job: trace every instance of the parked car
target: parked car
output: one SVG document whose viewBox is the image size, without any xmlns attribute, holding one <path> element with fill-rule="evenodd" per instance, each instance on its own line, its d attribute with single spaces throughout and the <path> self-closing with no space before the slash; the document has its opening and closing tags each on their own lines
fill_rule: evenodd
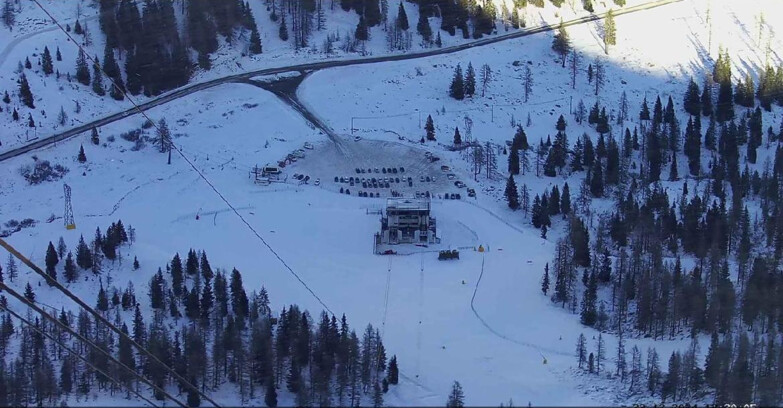
<svg viewBox="0 0 783 408">
<path fill-rule="evenodd" d="M 450 167 L 446 165 L 442 165 L 441 168 L 442 171 L 446 172 L 450 171 Z"/>
<path fill-rule="evenodd" d="M 468 197 L 475 197 L 476 195 L 476 193 L 474 189 L 470 188 L 467 189 Z"/>
<path fill-rule="evenodd" d="M 354 139 L 355 142 L 357 142 L 361 140 L 361 137 L 359 136 L 355 136 Z"/>
<path fill-rule="evenodd" d="M 305 142 L 304 145 L 303 145 L 305 149 L 312 150 L 314 147 L 311 143 L 307 142 Z"/>
<path fill-rule="evenodd" d="M 404 173 L 405 171 L 404 167 L 400 167 L 399 169 L 400 173 Z"/>
<path fill-rule="evenodd" d="M 305 158 L 304 151 L 300 150 L 294 150 L 296 151 L 292 152 L 292 155 L 297 158 Z"/>
<path fill-rule="evenodd" d="M 452 173 L 448 173 L 450 174 L 447 174 L 447 178 L 450 180 L 452 180 L 456 178 L 456 175 Z"/>
<path fill-rule="evenodd" d="M 440 160 L 440 158 L 436 156 L 431 156 L 429 160 L 434 163 L 435 162 Z"/>
<path fill-rule="evenodd" d="M 426 176 L 425 180 L 427 181 L 425 182 L 430 182 L 431 180 L 432 179 L 428 176 Z"/>
<path fill-rule="evenodd" d="M 361 172 L 362 171 L 358 168 L 356 168 L 355 171 L 357 174 L 360 174 Z"/>
<path fill-rule="evenodd" d="M 375 168 L 374 169 L 375 174 L 376 173 L 380 173 L 379 169 L 377 167 Z"/>
<path fill-rule="evenodd" d="M 320 178 L 317 178 L 314 183 L 315 186 L 319 186 L 320 184 Z"/>
<path fill-rule="evenodd" d="M 421 175 L 423 176 L 420 176 L 420 182 L 425 182 L 425 176 Z"/>
</svg>

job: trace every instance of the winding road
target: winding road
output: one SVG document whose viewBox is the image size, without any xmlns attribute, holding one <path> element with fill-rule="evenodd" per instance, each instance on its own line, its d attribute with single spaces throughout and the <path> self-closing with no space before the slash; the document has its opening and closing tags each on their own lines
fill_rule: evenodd
<svg viewBox="0 0 783 408">
<path fill-rule="evenodd" d="M 38 140 L 28 144 L 5 152 L 0 155 L 0 162 L 19 156 L 26 153 L 73 137 L 90 130 L 94 127 L 100 127 L 178 99 L 191 94 L 227 83 L 246 82 L 257 76 L 270 75 L 293 72 L 310 72 L 330 68 L 386 62 L 401 61 L 455 53 L 477 47 L 489 45 L 535 34 L 555 30 L 557 26 L 547 25 L 521 30 L 511 33 L 478 40 L 455 46 L 415 53 L 364 58 L 315 62 L 282 67 L 261 69 L 227 76 L 187 86 L 164 94 L 156 98 L 140 104 L 135 107 L 71 129 Z M 628 7 L 613 12 L 616 16 L 647 10 L 683 1 L 684 0 L 659 0 Z M 562 22 L 565 27 L 596 21 L 604 18 L 607 13 L 598 13 Z"/>
</svg>

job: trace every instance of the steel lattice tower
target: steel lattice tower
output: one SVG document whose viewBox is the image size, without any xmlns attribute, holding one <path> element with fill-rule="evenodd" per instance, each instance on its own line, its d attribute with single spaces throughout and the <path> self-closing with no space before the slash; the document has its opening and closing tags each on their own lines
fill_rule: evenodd
<svg viewBox="0 0 783 408">
<path fill-rule="evenodd" d="M 66 229 L 71 230 L 76 228 L 75 223 L 72 206 L 71 197 L 71 188 L 67 184 L 63 184 L 64 188 L 65 207 L 64 210 L 64 222 Z"/>
</svg>

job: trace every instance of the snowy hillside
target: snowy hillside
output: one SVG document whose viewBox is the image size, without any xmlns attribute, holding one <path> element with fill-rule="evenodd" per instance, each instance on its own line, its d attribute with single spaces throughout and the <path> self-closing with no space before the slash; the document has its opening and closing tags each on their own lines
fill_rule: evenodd
<svg viewBox="0 0 783 408">
<path fill-rule="evenodd" d="M 118 219 L 135 230 L 136 242 L 120 245 L 120 260 L 103 259 L 102 271 L 80 270 L 78 280 L 65 284 L 63 255 L 54 269 L 60 281 L 91 306 L 102 289 L 121 294 L 132 283 L 140 311 L 151 330 L 164 328 L 170 344 L 193 329 L 211 357 L 222 349 L 223 317 L 183 318 L 190 299 L 167 293 L 163 308 L 153 306 L 155 276 L 160 267 L 165 287 L 173 289 L 172 257 L 203 249 L 215 270 L 238 270 L 248 295 L 268 290 L 270 314 L 241 327 L 223 367 L 216 363 L 192 381 L 223 406 L 270 406 L 268 387 L 275 387 L 279 406 L 328 404 L 339 405 L 340 370 L 351 364 L 338 360 L 336 374 L 319 379 L 320 362 L 283 357 L 273 371 L 278 383 L 256 382 L 264 356 L 254 348 L 254 328 L 277 325 L 263 343 L 277 359 L 284 308 L 308 309 L 315 334 L 323 311 L 339 320 L 343 313 L 360 338 L 370 323 L 379 338 L 361 346 L 362 356 L 382 341 L 385 359 L 397 356 L 400 384 L 391 383 L 380 401 L 387 406 L 441 406 L 449 399 L 455 380 L 463 387 L 465 405 L 600 406 L 669 402 L 710 403 L 745 397 L 748 387 L 735 381 L 735 373 L 752 373 L 759 384 L 744 402 L 781 402 L 780 333 L 783 328 L 779 242 L 783 242 L 777 191 L 768 186 L 783 169 L 781 105 L 762 112 L 763 139 L 754 162 L 748 156 L 748 141 L 736 142 L 737 175 L 718 172 L 731 157 L 728 120 L 718 126 L 720 148 L 701 147 L 699 173 L 690 175 L 684 135 L 689 116 L 682 101 L 691 78 L 701 87 L 723 49 L 730 52 L 732 81 L 744 81 L 747 72 L 759 86 L 765 66 L 781 67 L 783 44 L 774 35 L 782 29 L 775 0 L 742 3 L 725 0 L 688 0 L 616 17 L 616 45 L 604 46 L 605 19 L 567 27 L 573 52 L 564 61 L 552 49 L 555 30 L 439 56 L 317 70 L 299 75 L 273 76 L 211 87 L 99 128 L 97 141 L 88 133 L 0 162 L 0 228 L 5 240 L 42 268 L 48 263 L 47 244 L 61 238 L 75 255 L 80 235 L 87 241 Z M 131 107 L 130 101 L 98 96 L 74 79 L 78 47 L 50 25 L 33 3 L 22 1 L 14 29 L 0 28 L 0 97 L 7 88 L 12 102 L 0 104 L 0 152 Z M 208 70 L 195 70 L 191 83 L 259 69 L 332 59 L 389 54 L 383 27 L 373 27 L 361 51 L 324 54 L 326 36 L 353 34 L 360 17 L 335 5 L 325 10 L 326 28 L 312 32 L 310 48 L 294 50 L 290 41 L 281 41 L 269 0 L 249 1 L 265 51 L 248 56 L 245 36 L 228 45 L 222 38 Z M 373 235 L 381 229 L 380 213 L 392 192 L 429 193 L 440 242 L 428 246 L 400 245 L 387 257 L 374 253 Z M 656 98 L 673 100 L 673 120 L 680 124 L 673 150 L 665 149 L 660 179 L 649 180 L 650 146 L 658 126 L 639 118 L 643 99 L 652 111 Z M 548 230 L 534 227 L 531 211 L 510 209 L 506 191 L 511 182 L 537 198 L 570 186 L 570 214 L 552 213 Z M 573 147 L 583 135 L 598 147 L 609 137 L 623 147 L 621 183 L 601 182 L 601 194 L 591 194 L 596 168 L 609 174 L 609 156 L 572 172 L 573 163 L 582 160 Z M 78 313 L 79 307 L 24 265 L 11 281 L 8 254 L 0 250 L 3 283 L 21 293 L 28 283 L 41 307 Z M 88 389 L 48 396 L 45 404 L 132 406 L 143 402 L 120 388 L 107 388 L 93 371 L 94 380 L 75 379 Z M 81 6 L 80 24 L 93 34 L 88 54 L 103 56 L 104 42 L 95 2 L 41 2 L 57 19 L 72 24 Z M 535 162 L 537 147 L 558 140 L 556 124 L 562 114 L 568 139 L 567 166 L 549 178 Z M 580 5 L 568 0 L 561 8 L 524 6 L 527 28 L 586 15 Z M 27 331 L 14 319 L 15 332 L 2 337 L 3 374 L 26 356 Z M 465 143 L 472 140 L 496 153 L 496 175 L 488 179 L 486 167 L 477 175 L 473 148 L 451 151 L 456 127 Z M 448 96 L 457 64 L 466 73 L 470 63 L 477 73 L 476 94 L 461 101 Z M 529 168 L 509 177 L 508 158 L 518 126 L 527 134 Z M 591 286 L 607 264 L 613 275 L 592 292 L 607 309 L 601 323 L 583 323 Z M 611 130 L 601 137 L 594 126 L 576 119 L 579 106 L 605 108 Z M 23 175 L 44 161 L 67 168 L 65 175 L 35 185 Z M 60 75 L 44 75 L 37 61 L 44 47 L 61 50 Z M 34 95 L 34 110 L 20 102 L 17 65 L 29 57 L 33 68 L 22 68 Z M 390 380 L 389 366 L 366 381 L 358 399 L 364 404 L 379 404 L 371 383 Z M 256 183 L 255 169 L 283 162 L 281 182 Z M 71 187 L 76 230 L 63 228 L 64 182 Z M 472 41 L 440 30 L 439 16 L 428 21 L 446 47 Z M 111 305 L 108 319 L 135 327 L 133 310 Z M 193 395 L 168 376 L 162 387 L 190 405 Z M 171 132 L 171 157 L 160 151 L 162 119 Z M 619 245 L 619 213 L 629 224 L 634 213 L 638 222 Z M 307 353 L 322 352 L 328 341 L 317 337 L 304 344 Z M 390 178 L 391 187 L 363 186 L 359 178 Z M 624 129 L 639 134 L 639 146 L 625 151 Z M 419 5 L 402 1 L 413 32 Z M 687 244 L 691 225 L 711 248 Z M 438 250 L 460 249 L 459 260 L 438 260 Z M 411 52 L 432 49 L 414 31 Z M 185 279 L 199 305 L 198 273 Z M 578 278 L 570 284 L 554 281 L 565 268 Z M 8 308 L 27 316 L 26 305 L 8 297 Z M 411 177 L 409 185 L 386 174 L 387 167 Z M 425 141 L 427 117 L 432 119 L 436 141 Z M 581 243 L 592 266 L 575 263 Z M 735 119 L 746 128 L 745 107 L 735 106 Z M 120 357 L 121 341 L 110 337 L 106 346 Z M 644 325 L 644 302 L 659 307 Z M 585 362 L 578 359 L 577 339 L 584 334 Z M 635 265 L 632 284 L 622 282 L 629 263 Z M 618 123 L 623 97 L 627 99 L 628 118 Z M 64 359 L 49 361 L 60 379 Z M 756 310 L 748 301 L 766 286 Z M 600 65 L 605 70 L 601 87 L 593 75 Z M 596 14 L 616 5 L 596 1 Z M 484 89 L 481 78 L 484 66 L 492 71 Z M 292 392 L 294 370 L 304 385 Z M 542 293 L 544 270 L 553 283 Z M 703 116 L 698 144 L 710 119 Z M 456 181 L 476 190 L 473 198 Z M 744 226 L 741 204 L 750 209 Z M 22 380 L 2 377 L 3 386 Z M 580 224 L 589 238 L 579 242 Z M 747 166 L 747 180 L 735 181 Z M 671 240 L 657 235 L 670 228 Z M 59 125 L 61 106 L 68 118 Z M 569 300 L 554 301 L 564 290 Z M 499 20 L 497 36 L 507 32 Z M 140 94 L 136 103 L 155 98 Z M 399 5 L 389 4 L 392 19 Z M 139 373 L 152 376 L 139 362 Z M 185 18 L 177 6 L 178 24 Z"/>
</svg>

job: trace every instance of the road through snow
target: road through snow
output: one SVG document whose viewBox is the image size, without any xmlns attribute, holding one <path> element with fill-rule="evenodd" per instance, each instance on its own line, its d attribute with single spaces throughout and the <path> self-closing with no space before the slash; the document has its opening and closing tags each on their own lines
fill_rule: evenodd
<svg viewBox="0 0 783 408">
<path fill-rule="evenodd" d="M 546 25 L 522 30 L 508 34 L 487 38 L 456 46 L 443 48 L 425 52 L 346 60 L 325 61 L 284 67 L 262 69 L 228 76 L 190 85 L 170 92 L 143 103 L 137 104 L 132 108 L 74 128 L 60 133 L 54 134 L 24 146 L 13 149 L 0 154 L 0 161 L 4 161 L 36 149 L 44 147 L 59 141 L 65 140 L 90 130 L 94 127 L 100 127 L 178 99 L 196 92 L 224 84 L 245 81 L 257 76 L 269 75 L 300 71 L 312 71 L 336 67 L 408 60 L 454 53 L 480 46 L 484 46 L 553 30 L 558 27 Z M 637 12 L 683 1 L 684 0 L 659 0 L 625 8 L 614 12 L 615 16 Z M 565 27 L 596 21 L 605 17 L 606 13 L 593 14 L 560 23 Z"/>
</svg>

